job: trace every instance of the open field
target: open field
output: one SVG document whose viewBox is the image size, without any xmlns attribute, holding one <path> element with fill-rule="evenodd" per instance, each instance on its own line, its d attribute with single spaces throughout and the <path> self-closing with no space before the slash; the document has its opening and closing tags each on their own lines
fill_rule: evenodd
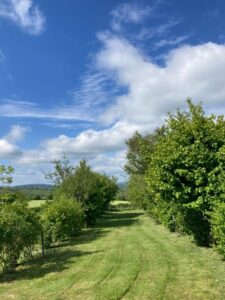
<svg viewBox="0 0 225 300">
<path fill-rule="evenodd" d="M 163 226 L 154 224 L 149 216 L 138 210 L 120 210 L 106 213 L 95 227 L 84 230 L 80 236 L 73 242 L 50 251 L 45 258 L 36 259 L 22 267 L 20 267 L 15 275 L 0 275 L 0 299 L 86 299 L 108 300 L 113 299 L 192 299 L 224 299 L 225 291 L 225 264 L 217 254 L 211 249 L 197 247 L 188 237 L 180 237 L 167 231 Z"/>
<path fill-rule="evenodd" d="M 37 208 L 43 205 L 44 203 L 45 205 L 46 200 L 30 200 L 29 203 L 29 207 L 32 208 Z"/>
</svg>

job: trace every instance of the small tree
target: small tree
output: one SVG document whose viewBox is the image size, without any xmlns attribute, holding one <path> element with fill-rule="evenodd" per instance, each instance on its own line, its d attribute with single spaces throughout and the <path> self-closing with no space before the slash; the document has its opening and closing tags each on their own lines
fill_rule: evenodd
<svg viewBox="0 0 225 300">
<path fill-rule="evenodd" d="M 38 240 L 40 232 L 40 225 L 37 217 L 34 212 L 28 208 L 26 202 L 16 201 L 12 203 L 1 204 L 0 209 L 0 263 L 2 266 L 4 271 L 14 271 L 17 265 L 20 258 L 30 256 L 34 247 Z"/>
<path fill-rule="evenodd" d="M 54 244 L 70 238 L 76 235 L 81 229 L 83 225 L 84 219 L 84 213 L 82 208 L 80 204 L 72 199 L 67 199 L 63 194 L 56 199 L 52 202 L 47 204 L 43 209 L 43 212 L 41 217 L 43 228 L 44 237 L 45 243 L 47 247 L 52 243 Z"/>
<path fill-rule="evenodd" d="M 54 169 L 53 172 L 44 173 L 46 178 L 47 179 L 53 182 L 56 186 L 60 185 L 63 181 L 73 173 L 74 169 L 71 165 L 65 154 L 65 152 L 60 160 L 53 160 L 52 163 L 54 165 Z"/>
<path fill-rule="evenodd" d="M 15 197 L 12 192 L 9 191 L 8 187 L 13 181 L 12 173 L 14 172 L 14 168 L 10 166 L 7 167 L 3 165 L 0 165 L 0 182 L 2 186 L 0 190 L 0 203 L 7 202 L 13 202 Z"/>
<path fill-rule="evenodd" d="M 7 167 L 3 165 L 0 165 L 0 181 L 4 187 L 5 186 L 6 186 L 12 183 L 13 181 L 13 177 L 10 175 L 14 172 L 14 168 L 10 166 Z"/>
</svg>

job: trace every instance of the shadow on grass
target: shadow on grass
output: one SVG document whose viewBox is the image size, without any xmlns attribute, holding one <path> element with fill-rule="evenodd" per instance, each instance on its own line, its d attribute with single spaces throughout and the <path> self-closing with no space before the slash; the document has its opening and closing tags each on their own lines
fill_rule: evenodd
<svg viewBox="0 0 225 300">
<path fill-rule="evenodd" d="M 62 271 L 68 269 L 71 263 L 73 263 L 73 259 L 83 256 L 96 254 L 103 251 L 95 251 L 91 252 L 87 251 L 74 251 L 69 249 L 59 252 L 59 251 L 51 253 L 42 258 L 33 259 L 33 260 L 23 265 L 23 269 L 19 269 L 14 273 L 2 273 L 0 276 L 0 283 L 9 282 L 17 280 L 32 279 L 43 277 L 49 273 L 57 273 Z"/>
<path fill-rule="evenodd" d="M 109 222 L 114 219 L 119 219 L 121 220 L 126 219 L 130 218 L 128 219 L 133 219 L 138 217 L 144 213 L 140 212 L 129 212 L 125 211 L 125 212 L 118 210 L 112 213 L 110 212 L 105 212 L 102 217 L 101 219 L 105 219 L 107 218 Z"/>
<path fill-rule="evenodd" d="M 138 220 L 137 218 L 143 213 L 131 212 L 124 212 L 118 211 L 116 212 L 106 212 L 99 221 L 99 222 L 97 225 L 98 228 L 106 228 L 119 227 L 130 226 L 139 221 Z"/>
<path fill-rule="evenodd" d="M 84 229 L 81 233 L 72 240 L 63 242 L 59 245 L 52 248 L 52 251 L 43 258 L 36 258 L 28 262 L 21 266 L 15 273 L 11 274 L 0 274 L 0 283 L 13 281 L 18 280 L 30 279 L 39 278 L 44 276 L 49 273 L 57 273 L 69 268 L 70 264 L 77 258 L 86 255 L 91 255 L 102 251 L 87 252 L 77 251 L 68 248 L 72 246 L 89 243 L 94 240 L 101 238 L 108 234 L 110 232 L 110 228 L 116 227 L 129 226 L 133 224 L 138 221 L 138 218 L 142 213 L 124 211 L 119 210 L 117 211 L 110 212 L 105 212 L 101 218 L 100 218 L 95 226 Z"/>
</svg>

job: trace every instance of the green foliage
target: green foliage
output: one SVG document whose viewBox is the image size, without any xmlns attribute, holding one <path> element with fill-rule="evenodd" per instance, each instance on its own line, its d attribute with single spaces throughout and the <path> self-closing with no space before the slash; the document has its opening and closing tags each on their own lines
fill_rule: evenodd
<svg viewBox="0 0 225 300">
<path fill-rule="evenodd" d="M 127 199 L 134 207 L 139 208 L 147 209 L 148 201 L 148 197 L 147 193 L 146 184 L 143 176 L 141 175 L 131 175 L 126 189 Z"/>
<path fill-rule="evenodd" d="M 74 169 L 70 164 L 70 163 L 65 154 L 63 154 L 62 158 L 59 160 L 53 160 L 52 162 L 54 165 L 54 170 L 53 172 L 45 173 L 45 175 L 46 179 L 51 180 L 55 185 L 59 185 L 60 184 L 69 176 L 70 176 Z"/>
<path fill-rule="evenodd" d="M 18 191 L 22 193 L 26 196 L 27 199 L 32 200 L 41 200 L 43 199 L 52 200 L 53 196 L 53 188 L 23 188 L 17 187 L 19 188 L 13 188 L 12 191 Z"/>
<path fill-rule="evenodd" d="M 0 204 L 7 203 L 12 203 L 16 201 L 26 201 L 28 200 L 26 196 L 23 192 L 6 188 L 4 188 L 0 190 Z"/>
<path fill-rule="evenodd" d="M 225 270 L 224 263 L 220 261 L 220 256 L 206 248 L 196 247 L 187 237 L 171 234 L 161 226 L 156 225 L 140 210 L 123 209 L 118 202 L 119 208 L 107 213 L 98 220 L 98 225 L 90 228 L 77 238 L 76 243 L 65 244 L 52 250 L 45 258 L 36 258 L 33 262 L 20 267 L 16 274 L 0 274 L 0 300 L 19 299 L 27 300 L 40 299 L 61 299 L 65 300 L 80 299 L 89 300 L 93 299 L 104 300 L 120 299 L 153 300 L 165 299 L 170 300 L 223 300 L 225 293 Z"/>
<path fill-rule="evenodd" d="M 51 202 L 47 203 L 42 212 L 41 218 L 43 227 L 44 239 L 47 247 L 52 243 L 54 244 L 70 238 L 74 236 L 79 232 L 83 225 L 84 217 L 84 213 L 81 205 L 77 202 L 71 199 L 67 199 L 65 196 L 61 195 L 59 198 Z"/>
<path fill-rule="evenodd" d="M 216 247 L 219 253 L 221 253 L 224 257 L 225 259 L 225 203 L 220 203 L 216 205 L 213 211 L 211 219 L 212 230 L 212 236 Z"/>
<path fill-rule="evenodd" d="M 14 171 L 14 168 L 10 166 L 6 167 L 5 165 L 0 165 L 0 182 L 1 182 L 3 186 L 11 184 L 13 181 L 13 179 L 11 175 Z"/>
<path fill-rule="evenodd" d="M 142 135 L 136 131 L 131 138 L 126 141 L 128 149 L 127 154 L 127 162 L 124 168 L 129 175 L 129 179 L 127 187 L 126 192 L 127 199 L 131 202 L 134 207 L 139 207 L 145 209 L 149 206 L 149 203 L 146 183 L 144 177 L 149 165 L 153 151 L 158 140 L 164 136 L 165 129 L 163 125 L 163 127 L 157 129 L 151 134 Z"/>
<path fill-rule="evenodd" d="M 119 184 L 118 187 L 117 193 L 115 197 L 115 199 L 123 201 L 126 201 L 127 199 L 127 183 L 122 183 L 124 184 Z"/>
<path fill-rule="evenodd" d="M 144 175 L 148 167 L 149 162 L 151 158 L 151 153 L 153 152 L 154 148 L 155 145 L 159 138 L 164 135 L 165 128 L 161 126 L 161 128 L 156 129 L 154 133 L 150 134 L 147 134 L 143 136 L 139 133 L 135 132 L 133 136 L 127 140 L 126 139 L 126 144 L 128 148 L 127 155 L 127 162 L 124 168 L 126 172 L 130 175 Z"/>
<path fill-rule="evenodd" d="M 79 164 L 76 168 L 71 168 L 71 172 L 62 181 L 59 185 L 56 191 L 55 196 L 56 197 L 61 194 L 65 195 L 69 199 L 73 199 L 81 204 L 84 210 L 86 222 L 89 224 L 93 224 L 98 216 L 108 207 L 109 203 L 115 196 L 117 191 L 117 187 L 116 180 L 105 175 L 97 173 L 92 171 L 90 167 L 85 160 L 81 160 Z"/>
<path fill-rule="evenodd" d="M 176 223 L 176 215 L 180 214 L 183 216 L 181 224 L 175 224 L 174 226 L 183 227 L 185 232 L 191 232 L 199 244 L 209 244 L 210 240 L 210 220 L 209 215 L 213 208 L 215 199 L 223 201 L 225 192 L 224 183 L 225 157 L 224 153 L 225 143 L 225 122 L 223 117 L 205 116 L 201 105 L 195 105 L 188 99 L 189 111 L 185 112 L 178 111 L 173 115 L 169 115 L 165 129 L 164 137 L 158 140 L 152 153 L 146 180 L 150 197 L 158 208 L 165 207 L 167 211 L 166 218 L 173 219 Z M 164 223 L 171 224 L 161 215 L 160 220 Z"/>
<path fill-rule="evenodd" d="M 37 217 L 27 206 L 27 202 L 17 201 L 12 202 L 14 203 L 1 204 L 0 207 L 0 262 L 2 266 L 4 271 L 14 271 L 20 258 L 23 257 L 30 256 L 34 247 L 37 242 L 40 232 L 40 225 Z"/>
</svg>

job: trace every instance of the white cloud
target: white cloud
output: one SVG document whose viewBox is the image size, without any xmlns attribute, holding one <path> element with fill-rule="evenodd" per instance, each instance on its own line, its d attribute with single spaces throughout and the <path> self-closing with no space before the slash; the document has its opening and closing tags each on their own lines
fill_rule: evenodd
<svg viewBox="0 0 225 300">
<path fill-rule="evenodd" d="M 89 156 L 107 152 L 122 150 L 124 148 L 125 140 L 128 137 L 136 130 L 140 130 L 140 127 L 134 124 L 122 122 L 117 122 L 116 124 L 108 129 L 98 131 L 94 130 L 86 130 L 82 132 L 77 136 L 73 138 L 63 135 L 59 136 L 58 138 L 46 140 L 43 145 L 52 155 L 60 155 L 64 152 L 70 155 L 80 157 L 85 156 Z"/>
<path fill-rule="evenodd" d="M 187 97 L 191 97 L 196 102 L 202 101 L 209 113 L 225 112 L 225 72 L 225 44 L 206 43 L 199 45 L 178 45 L 189 37 L 183 36 L 171 38 L 162 36 L 172 27 L 178 24 L 182 20 L 171 20 L 158 26 L 154 32 L 153 28 L 143 30 L 137 38 L 141 40 L 158 36 L 160 40 L 147 49 L 148 55 L 124 37 L 122 39 L 120 30 L 124 24 L 141 22 L 146 14 L 133 5 L 129 11 L 127 4 L 119 7 L 112 13 L 113 17 L 112 25 L 117 35 L 103 33 L 98 35 L 102 43 L 102 49 L 96 54 L 94 68 L 83 77 L 81 89 L 71 92 L 77 105 L 52 107 L 47 109 L 30 102 L 6 101 L 0 104 L 0 115 L 11 117 L 26 117 L 59 120 L 71 120 L 94 121 L 99 122 L 103 129 L 99 130 L 89 129 L 83 131 L 76 136 L 61 135 L 55 138 L 45 140 L 38 149 L 25 150 L 22 154 L 14 143 L 19 140 L 20 133 L 11 134 L 11 140 L 6 138 L 0 139 L 0 149 L 6 149 L 4 153 L 19 153 L 16 160 L 17 165 L 34 166 L 39 169 L 47 164 L 52 160 L 61 156 L 64 151 L 74 162 L 82 158 L 88 158 L 95 170 L 121 176 L 123 173 L 122 168 L 125 162 L 125 140 L 136 130 L 141 132 L 152 131 L 163 122 L 166 112 L 173 111 L 178 107 L 183 108 Z M 169 45 L 175 48 L 164 55 L 161 64 L 156 63 L 153 54 L 155 47 L 161 47 Z M 117 93 L 108 92 L 108 88 L 104 88 L 108 80 L 115 82 L 113 88 L 118 88 Z M 67 128 L 68 124 L 61 123 L 61 127 Z M 122 86 L 121 92 L 116 96 Z M 99 104 L 104 104 L 100 109 Z"/>
<path fill-rule="evenodd" d="M 50 151 L 42 149 L 35 149 L 33 150 L 29 150 L 23 151 L 23 153 L 18 157 L 16 161 L 17 165 L 23 165 L 38 167 L 39 169 L 44 165 L 49 164 L 52 160 L 60 158 L 61 155 L 62 155 L 63 151 L 60 154 L 60 155 L 55 153 L 52 154 Z"/>
<path fill-rule="evenodd" d="M 26 151 L 17 159 L 17 163 L 39 166 L 61 156 L 63 152 L 74 159 L 88 158 L 96 170 L 101 170 L 111 174 L 117 174 L 121 176 L 124 159 L 116 155 L 125 149 L 125 140 L 136 130 L 144 132 L 153 130 L 162 123 L 166 112 L 185 106 L 185 99 L 189 96 L 198 102 L 202 100 L 208 111 L 212 112 L 215 107 L 219 108 L 219 112 L 225 111 L 225 83 L 225 46 L 211 43 L 194 46 L 183 46 L 170 51 L 164 58 L 165 66 L 159 66 L 127 41 L 123 39 L 111 36 L 103 39 L 104 47 L 97 57 L 98 67 L 105 71 L 114 72 L 117 84 L 127 86 L 127 92 L 117 97 L 115 104 L 109 107 L 99 118 L 104 122 L 112 125 L 99 131 L 91 129 L 82 132 L 74 137 L 64 135 L 44 141 L 41 148 L 37 150 Z"/>
<path fill-rule="evenodd" d="M 8 134 L 4 136 L 4 139 L 8 141 L 9 142 L 14 143 L 18 141 L 19 141 L 24 138 L 25 134 L 30 130 L 28 127 L 26 127 L 19 125 L 13 125 L 11 128 L 11 129 Z"/>
<path fill-rule="evenodd" d="M 119 181 L 125 181 L 126 179 L 123 168 L 126 162 L 126 151 L 122 150 L 117 152 L 110 156 L 105 154 L 100 154 L 95 157 L 95 158 L 89 160 L 90 165 L 92 166 L 95 171 L 103 173 L 112 175 L 117 177 Z"/>
<path fill-rule="evenodd" d="M 0 116 L 6 117 L 33 118 L 45 119 L 64 120 L 73 120 L 92 121 L 92 118 L 82 105 L 63 105 L 54 107 L 46 108 L 41 107 L 36 104 L 32 102 L 9 100 L 8 99 L 0 102 Z"/>
<path fill-rule="evenodd" d="M 173 47 L 178 45 L 182 43 L 188 39 L 189 39 L 189 36 L 187 35 L 183 35 L 185 36 L 180 36 L 173 38 L 167 39 L 163 39 L 155 43 L 155 45 L 154 45 L 156 49 L 167 46 L 173 46 Z"/>
<path fill-rule="evenodd" d="M 103 154 L 109 157 L 117 152 L 124 151 L 125 145 L 125 140 L 137 130 L 143 132 L 144 128 L 146 130 L 152 129 L 148 125 L 144 126 L 123 122 L 117 122 L 115 125 L 107 129 L 98 131 L 94 130 L 86 130 L 82 132 L 75 137 L 69 137 L 65 135 L 61 135 L 56 138 L 45 140 L 42 144 L 40 149 L 36 150 L 29 150 L 23 151 L 22 155 L 17 159 L 17 163 L 21 165 L 34 165 L 38 166 L 50 163 L 53 159 L 59 159 L 62 155 L 64 153 L 72 159 L 78 160 L 84 158 L 94 161 Z M 107 169 L 110 169 L 108 164 Z"/>
<path fill-rule="evenodd" d="M 99 109 L 99 106 L 107 102 L 108 99 L 110 95 L 109 84 L 113 82 L 109 81 L 109 75 L 101 71 L 98 71 L 94 65 L 92 66 L 94 70 L 95 71 L 92 70 L 88 71 L 81 79 L 81 85 L 79 88 L 71 90 L 69 92 L 72 96 L 77 106 L 79 104 L 82 109 L 86 111 L 88 110 L 91 111 Z"/>
<path fill-rule="evenodd" d="M 158 25 L 150 27 L 143 27 L 137 35 L 136 38 L 138 40 L 146 41 L 146 40 L 167 35 L 169 35 L 168 34 L 172 28 L 176 26 L 182 22 L 182 18 L 170 18 L 168 21 L 161 23 Z"/>
<path fill-rule="evenodd" d="M 13 22 L 22 29 L 26 32 L 33 35 L 37 35 L 41 33 L 44 29 L 45 19 L 42 13 L 38 7 L 38 6 L 34 4 L 32 0 L 2 0 L 0 4 L 0 17 L 7 19 Z"/>
<path fill-rule="evenodd" d="M 0 139 L 0 159 L 5 159 L 14 158 L 21 155 L 22 151 L 15 145 L 11 143 L 4 139 Z"/>
<path fill-rule="evenodd" d="M 148 16 L 152 9 L 148 6 L 149 7 L 143 7 L 143 8 L 133 3 L 123 3 L 119 5 L 111 12 L 112 18 L 111 25 L 113 29 L 113 30 L 117 31 L 121 30 L 124 24 L 133 23 L 137 23 L 141 22 L 144 18 Z"/>
<path fill-rule="evenodd" d="M 101 117 L 105 122 L 114 122 L 118 120 L 136 124 L 146 124 L 150 122 L 155 122 L 164 116 L 165 112 L 173 110 L 178 107 L 184 107 L 186 97 L 192 97 L 194 101 L 203 101 L 208 106 L 218 104 L 224 107 L 225 91 L 225 75 L 224 71 L 225 67 L 225 45 L 221 45 L 210 43 L 194 46 L 185 46 L 177 48 L 169 52 L 164 58 L 164 66 L 159 66 L 151 60 L 151 57 L 147 57 L 127 41 L 114 36 L 103 39 L 104 47 L 102 51 L 98 54 L 98 64 L 107 71 L 116 73 L 118 84 L 127 86 L 128 92 L 118 97 L 115 104 L 110 107 Z"/>
<path fill-rule="evenodd" d="M 16 143 L 22 140 L 27 132 L 31 129 L 28 128 L 20 125 L 13 125 L 8 133 L 4 136 L 0 138 L 0 159 L 18 159 L 23 153 L 21 149 L 16 145 Z"/>
</svg>

